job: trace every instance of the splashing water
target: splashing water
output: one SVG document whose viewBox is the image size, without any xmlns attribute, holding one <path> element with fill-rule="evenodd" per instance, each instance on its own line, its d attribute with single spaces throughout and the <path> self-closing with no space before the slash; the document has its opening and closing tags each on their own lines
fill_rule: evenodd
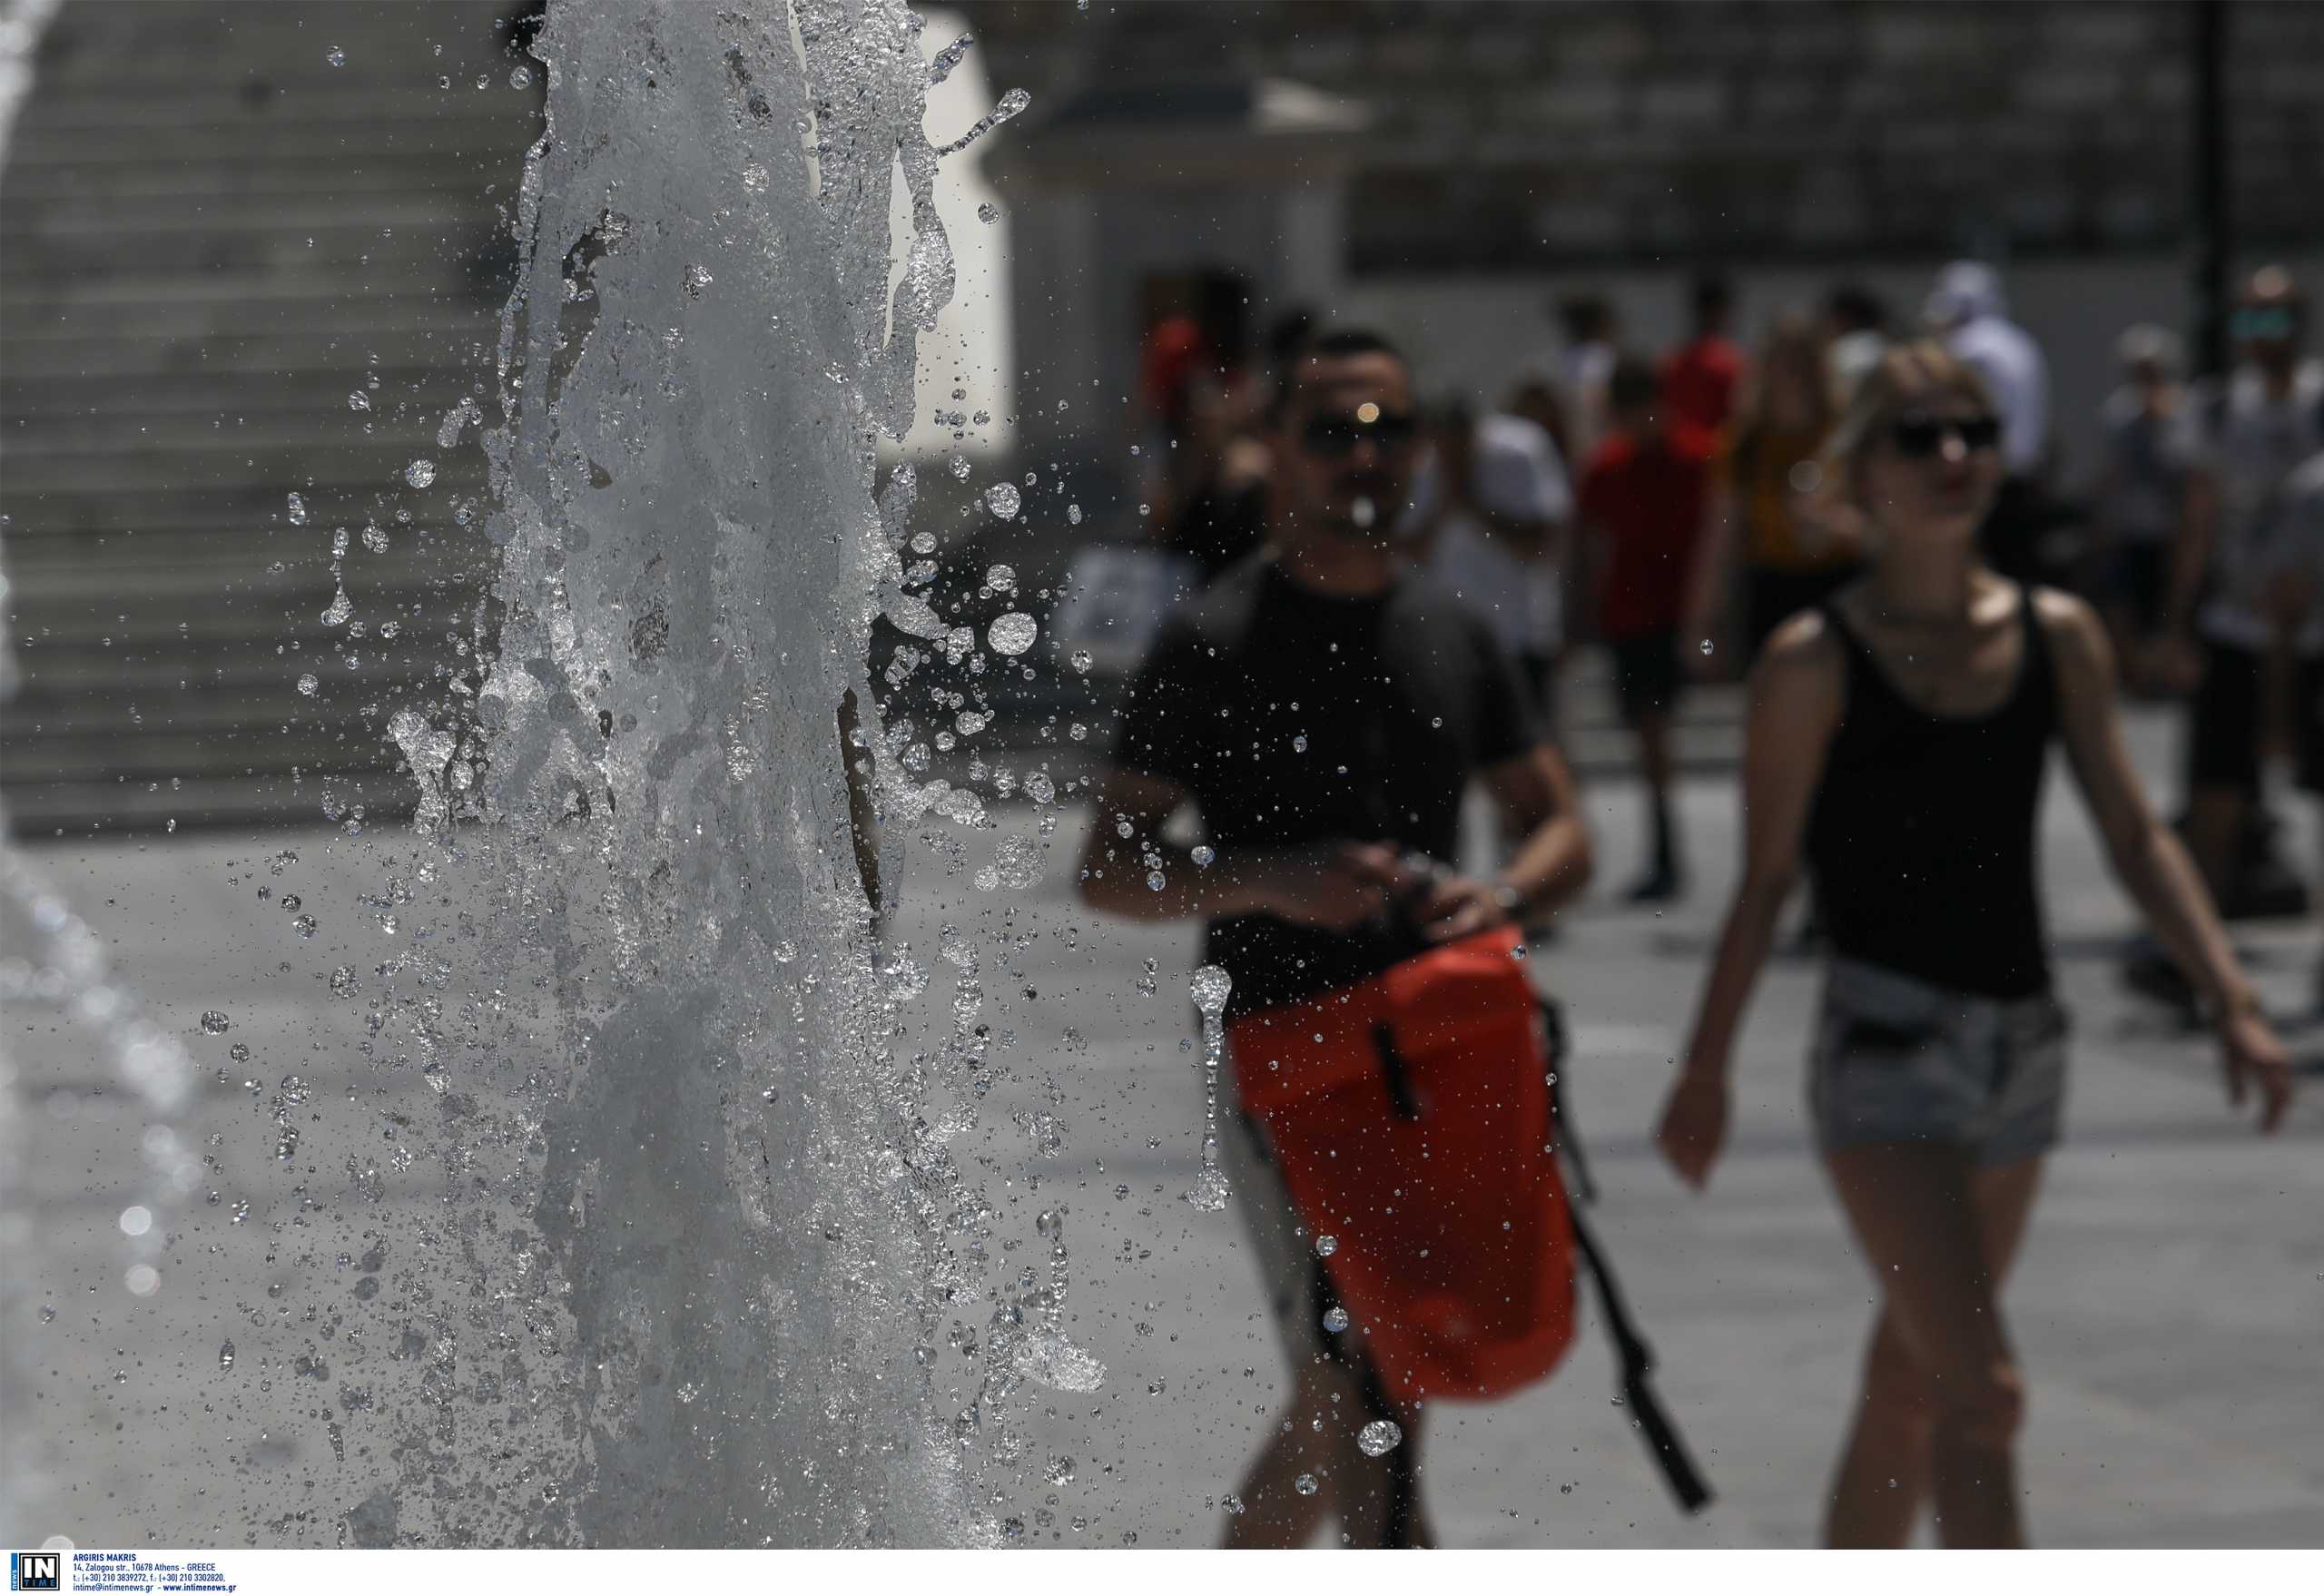
<svg viewBox="0 0 2324 1596">
<path fill-rule="evenodd" d="M 1201 1148 L 1202 1168 L 1191 1188 L 1184 1194 L 1185 1200 L 1197 1210 L 1211 1212 L 1226 1207 L 1230 1187 L 1220 1166 L 1218 1138 L 1218 1077 L 1223 1057 L 1224 1031 L 1223 1014 L 1233 983 L 1227 971 L 1217 965 L 1204 965 L 1196 971 L 1191 981 L 1192 993 L 1202 1016 L 1205 1074 L 1205 1122 Z"/>
<path fill-rule="evenodd" d="M 872 702 L 862 663 L 877 608 L 921 637 L 948 629 L 901 586 L 913 485 L 901 470 L 875 499 L 876 445 L 911 421 L 917 344 L 952 292 L 951 258 L 936 214 L 918 22 L 898 0 L 628 4 L 553 5 L 535 52 L 547 65 L 548 124 L 518 191 L 519 283 L 501 322 L 497 398 L 445 417 L 438 449 L 486 428 L 497 631 L 479 627 L 442 697 L 396 705 L 388 731 L 419 788 L 405 870 L 429 887 L 381 898 L 388 956 L 331 972 L 327 995 L 362 1019 L 380 1059 L 434 1089 L 376 1168 L 352 1161 L 341 1212 L 317 1215 L 362 1268 L 336 1353 L 361 1402 L 328 1418 L 332 1466 L 309 1476 L 300 1521 L 362 1544 L 932 1544 L 996 1540 L 965 1486 L 980 1462 L 939 1418 L 927 1347 L 947 1303 L 995 1303 L 979 1429 L 988 1446 L 1023 1386 L 1096 1390 L 1105 1367 L 1065 1337 L 1062 1218 L 1047 1283 L 1000 1290 L 950 1220 L 982 1212 L 921 1110 L 942 1068 L 980 1069 L 983 1030 L 945 1013 L 936 1054 L 895 1047 L 910 961 L 880 946 L 855 858 L 836 711 L 844 694 Z M 866 721 L 858 745 L 882 814 L 880 879 L 896 881 L 904 825 L 931 809 L 970 824 L 975 796 L 915 786 L 884 730 Z M 222 1376 L 318 1360 L 256 1319 L 217 1348 Z M 312 1092 L 288 1076 L 273 1095 L 275 1158 L 292 1159 Z M 280 1378 L 251 1417 L 295 1433 L 311 1419 L 313 1397 Z M 900 173 L 911 204 L 906 269 L 890 297 L 890 190 Z M 383 1197 L 417 1204 L 425 1228 L 381 1230 Z M 435 486 L 437 461 L 408 459 L 396 488 Z M 264 1509 L 257 1477 L 231 1490 L 251 1523 Z M 973 1006 L 973 960 L 939 1001 Z M 996 875 L 1029 882 L 1039 862 L 999 857 Z M 326 622 L 357 624 L 341 587 Z"/>
</svg>

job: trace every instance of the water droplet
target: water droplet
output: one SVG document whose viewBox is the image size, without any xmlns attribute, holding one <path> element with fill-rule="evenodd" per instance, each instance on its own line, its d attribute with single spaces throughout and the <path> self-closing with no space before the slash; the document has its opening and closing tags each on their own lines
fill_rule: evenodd
<svg viewBox="0 0 2324 1596">
<path fill-rule="evenodd" d="M 131 1206 L 119 1215 L 117 1222 L 121 1232 L 131 1236 L 144 1236 L 152 1227 L 153 1217 L 150 1209 L 143 1206 Z"/>
<path fill-rule="evenodd" d="M 533 75 L 529 68 L 519 64 L 512 69 L 507 81 L 510 87 L 516 90 L 524 90 L 529 88 L 533 82 Z"/>
<path fill-rule="evenodd" d="M 1232 989 L 1232 980 L 1227 971 L 1214 964 L 1206 964 L 1195 970 L 1191 982 L 1192 994 L 1199 1010 L 1207 1017 L 1222 1014 Z"/>
<path fill-rule="evenodd" d="M 251 1056 L 251 1050 L 246 1044 L 238 1042 L 230 1047 L 230 1058 L 236 1063 L 246 1063 Z"/>
<path fill-rule="evenodd" d="M 236 1353 L 233 1342 L 229 1339 L 222 1343 L 218 1355 L 219 1365 L 222 1371 L 231 1371 L 235 1364 Z"/>
<path fill-rule="evenodd" d="M 1303 1496 L 1312 1496 L 1317 1493 L 1320 1488 L 1319 1483 L 1314 1474 L 1303 1472 L 1295 1479 L 1295 1490 Z"/>
<path fill-rule="evenodd" d="M 334 997 L 343 999 L 350 997 L 359 990 L 359 981 L 353 967 L 342 965 L 334 970 L 330 978 L 330 989 Z"/>
<path fill-rule="evenodd" d="M 795 943 L 787 938 L 777 942 L 771 951 L 773 958 L 779 962 L 788 963 L 797 959 L 798 950 Z"/>
<path fill-rule="evenodd" d="M 287 496 L 287 517 L 293 526 L 304 526 L 309 518 L 307 507 L 300 494 L 293 492 Z"/>
<path fill-rule="evenodd" d="M 1292 746 L 1295 752 L 1303 754 L 1307 750 L 1308 741 L 1305 734 L 1297 734 L 1292 739 Z"/>
<path fill-rule="evenodd" d="M 1067 507 L 1067 514 L 1069 524 L 1077 526 L 1081 524 L 1083 517 L 1081 507 L 1077 503 L 1069 503 Z"/>
<path fill-rule="evenodd" d="M 995 653 L 1009 656 L 1021 655 L 1032 646 L 1038 635 L 1038 626 L 1031 616 L 1021 612 L 1011 611 L 997 618 L 988 629 L 987 641 Z"/>
<path fill-rule="evenodd" d="M 1011 484 L 1001 482 L 990 486 L 984 496 L 988 507 L 1003 519 L 1014 519 L 1021 506 L 1021 499 L 1018 489 Z"/>
<path fill-rule="evenodd" d="M 1343 1306 L 1334 1305 L 1324 1312 L 1321 1322 L 1326 1330 L 1334 1334 L 1347 1330 L 1351 1322 L 1350 1316 Z"/>
<path fill-rule="evenodd" d="M 424 488 L 428 487 L 436 480 L 437 469 L 435 463 L 430 459 L 421 458 L 413 459 L 407 467 L 403 475 L 409 485 L 415 488 Z"/>
<path fill-rule="evenodd" d="M 1012 567 L 1004 564 L 996 564 L 989 568 L 984 584 L 998 594 L 1012 594 L 1017 590 L 1018 577 Z M 1009 489 L 1013 498 L 1014 491 Z"/>
<path fill-rule="evenodd" d="M 998 222 L 1001 215 L 1000 208 L 989 202 L 978 205 L 977 213 L 980 221 L 989 225 Z"/>
<path fill-rule="evenodd" d="M 1713 642 L 1707 638 L 1700 643 L 1700 651 L 1703 655 L 1708 656 L 1711 655 L 1714 651 Z"/>
<path fill-rule="evenodd" d="M 1054 1455 L 1049 1461 L 1044 1471 L 1044 1477 L 1050 1484 L 1060 1485 L 1071 1483 L 1075 1476 L 1075 1464 L 1071 1458 L 1060 1455 Z"/>
<path fill-rule="evenodd" d="M 1214 848 L 1206 844 L 1196 844 L 1190 851 L 1190 856 L 1198 868 L 1206 868 L 1215 862 L 1216 855 Z"/>
<path fill-rule="evenodd" d="M 301 674 L 297 682 L 297 690 L 303 695 L 312 697 L 318 695 L 320 687 L 319 678 L 311 673 Z"/>
<path fill-rule="evenodd" d="M 1393 1421 L 1382 1419 L 1368 1423 L 1359 1431 L 1357 1440 L 1358 1447 L 1365 1455 L 1375 1458 L 1384 1455 L 1401 1443 L 1403 1433 L 1400 1426 Z"/>
<path fill-rule="evenodd" d="M 712 274 L 704 267 L 697 263 L 688 265 L 684 272 L 682 289 L 684 297 L 689 300 L 698 300 L 702 294 L 714 281 Z"/>
<path fill-rule="evenodd" d="M 340 68 L 345 65 L 347 58 L 346 54 L 340 46 L 334 44 L 326 49 L 325 57 L 328 64 L 334 68 Z"/>
<path fill-rule="evenodd" d="M 221 1035 L 229 1030 L 231 1023 L 229 1018 L 224 1012 L 216 1010 L 206 1010 L 202 1013 L 199 1023 L 203 1031 L 212 1035 Z"/>
<path fill-rule="evenodd" d="M 753 162 L 745 163 L 741 172 L 741 181 L 746 191 L 756 193 L 763 192 L 770 185 L 771 174 L 765 165 Z"/>
<path fill-rule="evenodd" d="M 1339 1244 L 1335 1236 L 1328 1233 L 1319 1234 L 1315 1242 L 1315 1251 L 1319 1257 L 1329 1257 L 1337 1251 Z"/>
<path fill-rule="evenodd" d="M 335 626 L 345 624 L 351 616 L 351 602 L 342 585 L 339 588 L 331 604 L 321 616 L 323 625 Z"/>
<path fill-rule="evenodd" d="M 370 401 L 367 394 L 360 389 L 350 391 L 348 397 L 348 407 L 351 411 L 365 412 L 371 409 Z"/>
<path fill-rule="evenodd" d="M 1167 878 L 1161 871 L 1149 871 L 1146 880 L 1147 884 L 1151 891 L 1161 892 L 1167 884 Z"/>
</svg>

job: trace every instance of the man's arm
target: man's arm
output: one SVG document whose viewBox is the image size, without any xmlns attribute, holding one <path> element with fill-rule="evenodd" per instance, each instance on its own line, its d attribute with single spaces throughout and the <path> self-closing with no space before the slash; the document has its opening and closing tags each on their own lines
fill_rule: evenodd
<svg viewBox="0 0 2324 1596">
<path fill-rule="evenodd" d="M 1191 918 L 1223 919 L 1259 912 L 1327 930 L 1346 931 L 1382 912 L 1402 876 L 1393 851 L 1375 845 L 1348 843 L 1291 851 L 1216 850 L 1208 865 L 1197 864 L 1191 850 L 1162 840 L 1162 827 L 1189 796 L 1185 786 L 1171 779 L 1116 768 L 1098 785 L 1080 862 L 1080 896 L 1094 910 L 1139 921 L 1163 921 Z M 1156 872 L 1162 877 L 1159 888 L 1150 884 Z"/>
<path fill-rule="evenodd" d="M 1544 744 L 1482 773 L 1482 780 L 1512 828 L 1524 833 L 1499 882 L 1513 901 L 1512 917 L 1523 921 L 1541 918 L 1575 899 L 1587 887 L 1594 868 L 1593 846 L 1569 764 L 1555 746 Z"/>
</svg>

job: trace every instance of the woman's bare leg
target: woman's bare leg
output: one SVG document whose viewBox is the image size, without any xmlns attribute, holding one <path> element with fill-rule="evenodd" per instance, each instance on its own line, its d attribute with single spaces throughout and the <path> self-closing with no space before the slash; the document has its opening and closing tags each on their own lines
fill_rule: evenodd
<svg viewBox="0 0 2324 1596">
<path fill-rule="evenodd" d="M 1946 1545 L 2018 1545 L 2024 1539 L 2015 1482 L 2014 1443 L 2023 1404 L 2022 1386 L 1998 1313 L 1998 1289 L 2018 1248 L 2039 1179 L 2040 1159 L 1977 1170 L 1956 1150 L 1910 1144 L 1885 1144 L 1836 1153 L 1827 1161 L 1861 1245 L 1885 1291 L 1885 1305 L 1872 1337 L 1857 1416 L 1836 1480 L 1825 1532 L 1833 1545 L 1904 1545 L 1921 1502 L 1935 1499 L 1941 1538 Z"/>
<path fill-rule="evenodd" d="M 1361 1382 L 1350 1365 L 1319 1359 L 1302 1371 L 1290 1403 L 1275 1419 L 1266 1443 L 1248 1467 L 1238 1489 L 1245 1512 L 1227 1516 L 1222 1544 L 1228 1549 L 1295 1549 L 1308 1545 L 1328 1515 L 1336 1514 L 1351 1544 L 1361 1548 L 1387 1545 L 1392 1501 L 1390 1473 L 1396 1452 L 1376 1460 L 1364 1455 L 1356 1443 L 1357 1433 L 1372 1415 L 1364 1404 Z M 1395 1419 L 1404 1433 L 1399 1451 L 1406 1465 L 1417 1470 L 1421 1427 L 1418 1414 L 1398 1412 Z M 1416 1480 L 1410 1506 L 1413 1544 L 1432 1545 L 1434 1532 L 1419 1502 Z M 1301 1474 L 1313 1474 L 1318 1489 L 1311 1496 L 1298 1493 L 1295 1483 Z"/>
</svg>

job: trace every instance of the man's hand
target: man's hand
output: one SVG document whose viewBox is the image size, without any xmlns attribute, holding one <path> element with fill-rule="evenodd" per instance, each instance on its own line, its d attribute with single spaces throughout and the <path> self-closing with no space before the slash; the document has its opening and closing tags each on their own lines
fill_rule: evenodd
<svg viewBox="0 0 2324 1596">
<path fill-rule="evenodd" d="M 1454 941 L 1510 921 L 1511 917 L 1493 884 L 1448 872 L 1422 880 L 1408 904 L 1426 940 L 1438 943 Z"/>
<path fill-rule="evenodd" d="M 1729 1116 L 1729 1092 L 1725 1076 L 1689 1069 L 1682 1073 L 1672 1087 L 1657 1131 L 1657 1142 L 1665 1159 L 1686 1184 L 1699 1191 L 1706 1186 L 1712 1167 L 1722 1150 Z"/>
<path fill-rule="evenodd" d="M 1262 911 L 1290 922 L 1334 932 L 1346 932 L 1385 912 L 1393 894 L 1404 885 L 1405 874 L 1393 850 L 1379 844 L 1344 842 L 1260 856 L 1242 868 L 1243 878 L 1258 901 Z"/>
<path fill-rule="evenodd" d="M 2279 1129 L 2290 1100 L 2292 1089 L 2290 1059 L 2282 1044 L 2256 1007 L 2239 1005 L 2221 1022 L 2219 1037 L 2230 1104 L 2240 1108 L 2255 1089 L 2260 1101 L 2260 1129 L 2266 1134 Z"/>
</svg>

